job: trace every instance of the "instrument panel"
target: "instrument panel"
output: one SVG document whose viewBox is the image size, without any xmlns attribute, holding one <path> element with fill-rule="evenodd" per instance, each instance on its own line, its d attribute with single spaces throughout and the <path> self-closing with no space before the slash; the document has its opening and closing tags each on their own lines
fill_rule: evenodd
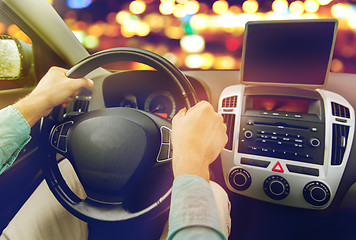
<svg viewBox="0 0 356 240">
<path fill-rule="evenodd" d="M 178 110 L 184 107 L 184 101 L 178 90 L 173 86 L 172 82 L 160 73 L 156 71 L 131 71 L 127 72 L 123 72 L 117 73 L 105 79 L 103 86 L 104 98 L 106 107 L 126 107 L 138 109 L 153 113 L 170 121 L 171 121 Z"/>
</svg>

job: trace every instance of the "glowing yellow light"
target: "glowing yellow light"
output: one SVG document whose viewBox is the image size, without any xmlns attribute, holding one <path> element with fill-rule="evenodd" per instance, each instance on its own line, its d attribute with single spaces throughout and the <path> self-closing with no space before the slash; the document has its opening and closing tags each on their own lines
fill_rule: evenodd
<svg viewBox="0 0 356 240">
<path fill-rule="evenodd" d="M 313 13 L 306 13 L 301 16 L 305 19 L 318 19 L 319 18 L 317 14 Z"/>
<path fill-rule="evenodd" d="M 312 0 L 306 0 L 304 3 L 305 11 L 309 13 L 315 13 L 317 12 L 319 8 L 319 4 L 316 1 Z"/>
<path fill-rule="evenodd" d="M 107 36 L 111 37 L 115 37 L 119 35 L 120 27 L 117 25 L 108 25 L 105 29 L 104 35 L 105 34 Z"/>
<path fill-rule="evenodd" d="M 345 16 L 346 16 L 348 12 L 346 7 L 343 3 L 339 3 L 334 5 L 333 5 L 331 9 L 331 15 L 332 13 L 333 17 L 338 18 L 345 18 Z"/>
<path fill-rule="evenodd" d="M 304 6 L 303 2 L 299 1 L 294 1 L 296 2 L 292 2 L 289 7 L 291 15 L 292 14 L 301 15 L 304 11 Z"/>
<path fill-rule="evenodd" d="M 93 49 L 97 48 L 97 47 L 99 44 L 99 39 L 97 37 L 93 36 L 86 36 L 84 39 L 83 44 L 86 48 Z"/>
<path fill-rule="evenodd" d="M 352 16 L 347 20 L 347 24 L 348 24 L 350 28 L 355 29 L 356 29 L 356 16 Z"/>
<path fill-rule="evenodd" d="M 147 22 L 150 26 L 151 30 L 155 32 L 161 31 L 164 26 L 165 23 L 166 25 L 168 21 L 165 21 L 164 17 L 158 14 L 154 13 L 153 13 L 144 17 L 144 22 Z"/>
<path fill-rule="evenodd" d="M 222 57 L 219 57 L 215 63 L 215 67 L 218 69 L 230 69 L 234 68 L 236 63 L 234 58 L 230 56 L 226 56 Z"/>
<path fill-rule="evenodd" d="M 190 55 L 185 59 L 185 63 L 188 68 L 201 68 L 204 62 L 204 61 L 203 57 L 197 54 L 192 54 L 194 55 Z"/>
<path fill-rule="evenodd" d="M 88 29 L 88 34 L 96 37 L 99 37 L 104 34 L 105 27 L 104 29 L 103 25 L 95 24 L 93 25 L 91 25 Z"/>
<path fill-rule="evenodd" d="M 184 34 L 181 28 L 177 26 L 170 26 L 165 29 L 165 33 L 167 36 L 168 37 L 172 39 L 180 39 L 182 38 Z"/>
<path fill-rule="evenodd" d="M 148 35 L 150 32 L 150 27 L 147 23 L 141 22 L 143 23 L 140 23 L 138 28 L 136 32 L 138 36 L 139 36 L 143 37 Z"/>
<path fill-rule="evenodd" d="M 53 0 L 48 0 L 48 1 L 52 6 L 53 4 Z"/>
<path fill-rule="evenodd" d="M 235 5 L 234 5 L 230 7 L 229 10 L 231 13 L 236 14 L 240 14 L 242 12 L 240 7 Z"/>
<path fill-rule="evenodd" d="M 199 2 L 195 1 L 187 1 L 184 5 L 184 9 L 185 13 L 189 15 L 192 15 L 196 14 L 199 10 L 199 6 L 200 8 Z"/>
<path fill-rule="evenodd" d="M 73 33 L 80 42 L 83 43 L 84 39 L 85 39 L 86 35 L 84 31 L 72 31 Z"/>
<path fill-rule="evenodd" d="M 331 71 L 334 72 L 342 72 L 344 68 L 344 64 L 339 60 L 337 59 L 333 59 L 331 65 Z"/>
<path fill-rule="evenodd" d="M 272 8 L 275 13 L 281 13 L 279 14 L 286 13 L 288 10 L 288 2 L 285 0 L 275 0 L 272 4 Z"/>
<path fill-rule="evenodd" d="M 248 0 L 244 2 L 242 6 L 242 10 L 247 13 L 252 14 L 257 12 L 259 5 L 257 1 L 253 0 Z"/>
<path fill-rule="evenodd" d="M 223 14 L 223 13 L 227 12 L 227 11 L 229 7 L 229 6 L 228 2 L 227 2 L 223 0 L 217 0 L 219 1 L 215 1 L 212 7 L 213 11 L 215 12 L 213 13 L 219 14 Z"/>
<path fill-rule="evenodd" d="M 212 68 L 212 67 L 214 64 L 215 59 L 213 55 L 209 53 L 205 53 L 201 55 L 203 59 L 203 63 L 201 67 L 203 69 L 208 69 Z"/>
<path fill-rule="evenodd" d="M 130 13 L 126 11 L 122 11 L 118 12 L 116 16 L 116 20 L 119 24 L 123 24 L 126 20 L 130 18 Z"/>
<path fill-rule="evenodd" d="M 185 4 L 188 0 L 177 0 L 177 2 L 181 4 Z M 173 1 L 174 1 L 175 0 L 173 0 Z"/>
<path fill-rule="evenodd" d="M 239 16 L 230 13 L 226 13 L 218 16 L 218 22 L 220 26 L 220 27 L 227 28 L 231 28 L 235 27 L 237 22 L 238 22 L 236 18 Z"/>
<path fill-rule="evenodd" d="M 205 46 L 205 42 L 204 38 L 198 35 L 187 35 L 189 36 L 185 36 L 181 39 L 180 44 L 183 50 L 184 51 L 190 53 L 196 53 L 201 52 L 204 50 Z"/>
<path fill-rule="evenodd" d="M 190 23 L 192 27 L 198 30 L 202 30 L 207 28 L 208 26 L 208 19 L 209 19 L 207 15 L 203 14 L 199 14 L 192 16 L 192 18 L 190 19 Z"/>
<path fill-rule="evenodd" d="M 333 0 L 318 0 L 318 3 L 321 5 L 327 5 Z"/>
<path fill-rule="evenodd" d="M 145 2 L 138 0 L 134 0 L 136 1 L 132 1 L 129 6 L 129 10 L 134 14 L 141 14 L 146 10 L 146 6 Z"/>
<path fill-rule="evenodd" d="M 182 17 L 186 16 L 186 14 L 184 10 L 184 5 L 178 4 L 179 5 L 175 5 L 173 13 L 174 16 L 178 18 L 182 18 Z"/>
<path fill-rule="evenodd" d="M 134 36 L 136 34 L 132 32 L 127 30 L 128 29 L 122 28 L 121 27 L 121 32 L 122 36 L 124 36 L 126 38 L 130 38 Z"/>
<path fill-rule="evenodd" d="M 174 3 L 173 3 L 169 1 L 165 1 L 161 3 L 159 7 L 159 11 L 164 15 L 169 15 L 173 13 L 174 9 Z"/>
</svg>

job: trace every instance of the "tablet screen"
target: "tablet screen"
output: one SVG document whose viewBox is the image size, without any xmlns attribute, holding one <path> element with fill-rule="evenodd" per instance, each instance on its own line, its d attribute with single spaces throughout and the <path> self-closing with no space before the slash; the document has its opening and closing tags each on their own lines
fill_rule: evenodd
<svg viewBox="0 0 356 240">
<path fill-rule="evenodd" d="M 324 85 L 329 72 L 337 25 L 337 21 L 332 19 L 319 20 L 270 21 L 262 22 L 249 22 L 246 26 L 241 71 L 241 79 L 243 83 L 265 84 L 268 83 L 288 85 Z"/>
</svg>

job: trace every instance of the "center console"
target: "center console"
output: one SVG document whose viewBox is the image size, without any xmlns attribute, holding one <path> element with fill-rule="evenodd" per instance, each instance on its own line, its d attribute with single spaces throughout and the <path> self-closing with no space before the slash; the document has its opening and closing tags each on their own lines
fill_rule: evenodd
<svg viewBox="0 0 356 240">
<path fill-rule="evenodd" d="M 354 129 L 354 111 L 351 105 L 341 96 L 325 90 L 311 90 L 292 87 L 275 87 L 235 85 L 227 88 L 222 92 L 219 102 L 219 111 L 222 115 L 227 126 L 228 141 L 221 155 L 225 181 L 231 191 L 261 200 L 292 206 L 304 208 L 326 208 L 331 202 L 337 190 L 346 165 L 352 144 Z"/>
<path fill-rule="evenodd" d="M 240 84 L 228 87 L 222 93 L 219 100 L 218 111 L 222 115 L 227 126 L 228 141 L 221 154 L 222 165 L 226 184 L 231 191 L 250 197 L 279 204 L 303 208 L 324 209 L 330 205 L 339 187 L 351 149 L 354 132 L 354 109 L 342 96 L 322 89 L 326 84 L 333 53 L 337 24 L 336 19 L 319 19 L 317 20 L 299 20 L 248 22 L 245 28 L 244 42 L 240 75 Z"/>
</svg>

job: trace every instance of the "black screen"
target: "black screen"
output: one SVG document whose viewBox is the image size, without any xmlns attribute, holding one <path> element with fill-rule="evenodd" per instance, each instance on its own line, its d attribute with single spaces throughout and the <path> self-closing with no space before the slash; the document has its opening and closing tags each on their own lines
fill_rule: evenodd
<svg viewBox="0 0 356 240">
<path fill-rule="evenodd" d="M 329 68 L 328 67 L 334 42 L 334 34 L 336 21 L 331 20 L 323 22 L 321 21 L 311 22 L 299 21 L 287 22 L 281 22 L 277 21 L 273 22 L 248 24 L 246 28 L 245 51 L 242 81 L 246 82 L 273 83 L 301 84 L 318 85 L 323 85 Z"/>
</svg>

